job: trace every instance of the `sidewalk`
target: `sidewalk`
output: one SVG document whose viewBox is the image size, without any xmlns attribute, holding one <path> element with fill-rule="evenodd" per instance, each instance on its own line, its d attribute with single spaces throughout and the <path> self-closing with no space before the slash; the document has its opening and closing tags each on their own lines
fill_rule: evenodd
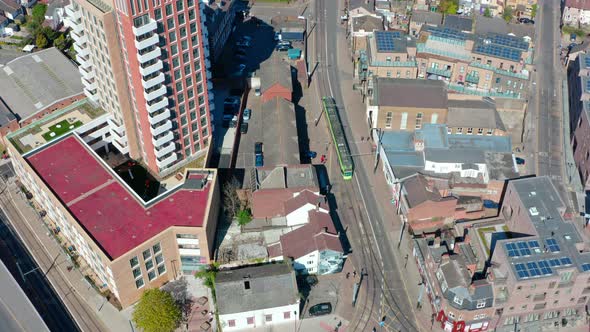
<svg viewBox="0 0 590 332">
<path fill-rule="evenodd" d="M 84 302 L 95 316 L 97 316 L 104 325 L 110 331 L 133 331 L 130 320 L 130 310 L 119 311 L 101 295 L 95 291 L 87 281 L 79 270 L 75 268 L 70 271 L 67 270 L 69 259 L 55 239 L 50 234 L 47 228 L 42 222 L 37 212 L 30 206 L 19 188 L 17 188 L 13 182 L 9 184 L 9 195 L 23 220 L 34 234 L 39 243 L 51 257 L 57 257 L 56 262 L 53 269 L 58 271 L 64 278 L 72 292 Z M 58 291 L 59 295 L 62 299 L 70 294 L 63 294 Z M 29 245 L 26 246 L 32 251 Z M 72 308 L 68 307 L 71 312 Z"/>
</svg>

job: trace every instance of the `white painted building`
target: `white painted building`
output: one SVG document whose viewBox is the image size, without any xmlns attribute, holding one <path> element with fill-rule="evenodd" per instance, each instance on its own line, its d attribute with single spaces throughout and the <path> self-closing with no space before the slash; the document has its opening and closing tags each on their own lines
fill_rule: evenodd
<svg viewBox="0 0 590 332">
<path fill-rule="evenodd" d="M 576 26 L 579 24 L 584 25 L 590 24 L 590 2 L 586 0 L 566 0 L 563 12 L 563 23 L 567 25 Z"/>
<path fill-rule="evenodd" d="M 296 325 L 299 318 L 299 304 L 300 300 L 294 272 L 291 266 L 281 263 L 275 263 L 265 265 L 244 267 L 233 270 L 222 270 L 217 274 L 215 283 L 217 302 L 217 306 L 221 327 L 224 331 L 243 330 L 292 322 Z"/>
</svg>

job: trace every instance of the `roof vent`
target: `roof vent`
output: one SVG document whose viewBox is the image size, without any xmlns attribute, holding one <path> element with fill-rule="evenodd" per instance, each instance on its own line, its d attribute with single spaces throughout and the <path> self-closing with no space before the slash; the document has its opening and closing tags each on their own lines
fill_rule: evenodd
<svg viewBox="0 0 590 332">
<path fill-rule="evenodd" d="M 540 214 L 539 213 L 536 207 L 533 207 L 529 208 L 529 211 L 532 216 L 536 216 Z"/>
<path fill-rule="evenodd" d="M 535 191 L 531 191 L 533 192 L 530 192 L 530 196 L 536 196 L 536 192 Z"/>
<path fill-rule="evenodd" d="M 491 44 L 491 40 L 489 39 L 484 39 L 483 42 L 485 44 Z"/>
</svg>

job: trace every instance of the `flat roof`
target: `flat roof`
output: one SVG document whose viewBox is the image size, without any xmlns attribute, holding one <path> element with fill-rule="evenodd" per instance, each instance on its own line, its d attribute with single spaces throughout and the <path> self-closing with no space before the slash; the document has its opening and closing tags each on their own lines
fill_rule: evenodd
<svg viewBox="0 0 590 332">
<path fill-rule="evenodd" d="M 193 171 L 189 170 L 183 184 L 166 192 L 146 203 L 141 200 L 109 167 L 74 134 L 70 134 L 24 156 L 29 164 L 94 240 L 113 261 L 171 226 L 203 227 L 206 222 L 206 213 L 209 202 L 210 191 L 215 174 L 213 170 Z"/>
<path fill-rule="evenodd" d="M 376 76 L 374 82 L 374 96 L 372 100 L 372 105 L 379 106 L 405 107 L 418 108 L 447 108 L 447 93 L 444 82 L 440 81 L 417 79 L 406 79 L 382 77 Z"/>
<path fill-rule="evenodd" d="M 57 102 L 83 93 L 83 87 L 80 73 L 76 65 L 54 47 L 41 51 L 25 55 L 8 62 L 0 68 L 0 96 L 13 113 L 17 114 L 19 121 L 26 119 Z"/>
</svg>

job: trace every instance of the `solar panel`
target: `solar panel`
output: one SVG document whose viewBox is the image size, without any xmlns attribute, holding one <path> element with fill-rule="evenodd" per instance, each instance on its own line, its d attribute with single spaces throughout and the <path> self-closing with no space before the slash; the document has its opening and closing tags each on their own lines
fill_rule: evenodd
<svg viewBox="0 0 590 332">
<path fill-rule="evenodd" d="M 590 263 L 584 263 L 583 265 L 582 263 L 581 269 L 582 267 L 582 271 L 587 272 L 585 271 L 590 271 Z"/>
<path fill-rule="evenodd" d="M 571 259 L 568 257 L 564 257 L 560 258 L 560 261 L 562 265 L 571 265 L 572 263 Z"/>
<path fill-rule="evenodd" d="M 550 259 L 549 262 L 551 266 L 552 267 L 556 267 L 561 266 L 561 263 L 559 259 Z"/>
<path fill-rule="evenodd" d="M 538 241 L 536 240 L 530 240 L 532 241 L 528 241 L 528 246 L 531 248 L 539 248 L 540 246 Z"/>
<path fill-rule="evenodd" d="M 586 67 L 590 67 L 590 59 L 589 57 L 585 57 L 585 65 Z"/>
<path fill-rule="evenodd" d="M 535 277 L 541 275 L 541 273 L 538 266 L 536 262 L 527 262 L 526 265 L 531 276 L 531 277 Z"/>
<path fill-rule="evenodd" d="M 550 275 L 552 274 L 552 270 L 550 267 L 548 262 L 544 260 L 540 261 L 539 260 L 538 264 L 541 270 L 541 273 L 544 275 Z"/>
<path fill-rule="evenodd" d="M 527 256 L 531 255 L 531 252 L 526 242 L 518 242 L 516 243 L 519 249 L 522 256 Z"/>
<path fill-rule="evenodd" d="M 492 35 L 490 39 L 492 43 L 500 45 L 519 49 L 524 51 L 528 51 L 529 44 L 521 38 L 512 36 L 504 35 Z"/>
<path fill-rule="evenodd" d="M 507 243 L 506 246 L 506 248 L 508 252 L 508 256 L 511 257 L 518 257 L 521 255 L 519 250 L 517 249 L 516 244 L 512 243 Z"/>
<path fill-rule="evenodd" d="M 378 52 L 391 52 L 395 50 L 396 42 L 398 42 L 394 39 L 400 39 L 402 36 L 400 32 L 396 31 L 375 31 L 375 38 Z"/>
<path fill-rule="evenodd" d="M 502 46 L 495 44 L 487 44 L 480 42 L 474 47 L 474 52 L 492 56 L 499 57 L 514 61 L 520 61 L 522 52 L 521 50 Z"/>
<path fill-rule="evenodd" d="M 465 41 L 466 37 L 464 33 L 458 30 L 452 28 L 444 27 L 429 27 L 429 32 L 430 30 L 431 34 L 438 37 L 452 39 L 461 40 Z"/>
<path fill-rule="evenodd" d="M 546 243 L 549 251 L 554 252 L 559 252 L 560 250 L 560 248 L 555 239 L 549 238 L 550 239 L 546 239 Z"/>
<path fill-rule="evenodd" d="M 527 269 L 524 264 L 516 264 L 515 267 L 518 277 L 522 279 L 522 278 L 526 278 L 530 277 L 529 273 L 527 270 Z"/>
</svg>

